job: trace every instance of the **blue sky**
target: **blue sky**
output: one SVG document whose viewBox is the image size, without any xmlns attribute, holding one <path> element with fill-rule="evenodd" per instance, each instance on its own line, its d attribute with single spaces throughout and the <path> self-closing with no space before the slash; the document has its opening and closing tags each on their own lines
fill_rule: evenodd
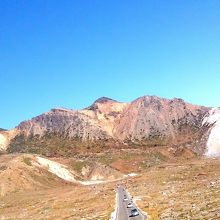
<svg viewBox="0 0 220 220">
<path fill-rule="evenodd" d="M 140 96 L 147 95 L 155 95 L 167 98 L 178 97 L 192 103 L 210 106 L 220 106 L 220 12 L 220 0 L 205 1 L 197 0 L 85 0 L 38 0 L 34 1 L 24 0 L 0 0 L 0 97 L 1 102 L 0 115 L 0 128 L 12 128 L 20 122 L 42 113 L 54 107 L 61 106 L 74 109 L 84 108 L 101 96 L 106 96 L 121 101 L 130 101 Z"/>
</svg>

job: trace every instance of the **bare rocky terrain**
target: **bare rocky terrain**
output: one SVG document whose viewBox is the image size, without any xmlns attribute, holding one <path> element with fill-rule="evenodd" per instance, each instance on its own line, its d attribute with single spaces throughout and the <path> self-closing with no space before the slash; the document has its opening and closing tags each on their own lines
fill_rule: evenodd
<svg viewBox="0 0 220 220">
<path fill-rule="evenodd" d="M 0 158 L 1 197 L 0 202 L 0 219 L 87 219 L 101 219 L 105 220 L 110 219 L 111 214 L 115 208 L 115 189 L 118 184 L 125 186 L 134 197 L 134 200 L 142 210 L 148 214 L 148 218 L 152 220 L 197 219 L 219 219 L 220 189 L 220 173 L 219 169 L 220 163 L 220 159 L 215 159 L 199 157 L 191 151 L 159 148 L 154 149 L 140 150 L 129 149 L 121 150 L 113 150 L 105 153 L 77 155 L 71 158 L 47 158 L 52 164 L 57 163 L 69 171 L 75 179 L 63 180 L 68 177 L 65 171 L 56 167 L 55 171 L 49 166 L 40 166 L 36 159 L 39 155 L 27 154 L 15 154 L 1 155 Z M 84 185 L 79 181 L 85 181 L 90 184 Z M 104 182 L 90 182 L 98 179 Z"/>
<path fill-rule="evenodd" d="M 143 96 L 129 103 L 123 103 L 104 97 L 97 100 L 90 106 L 81 110 L 71 110 L 63 108 L 56 108 L 31 119 L 20 123 L 17 127 L 11 130 L 0 129 L 0 219 L 20 219 L 24 220 L 45 219 L 99 219 L 108 220 L 115 209 L 115 190 L 118 185 L 122 185 L 134 196 L 134 200 L 140 209 L 147 213 L 149 220 L 204 219 L 209 220 L 220 219 L 220 158 L 220 128 L 220 110 L 190 104 L 180 99 L 165 99 L 154 96 Z"/>
</svg>

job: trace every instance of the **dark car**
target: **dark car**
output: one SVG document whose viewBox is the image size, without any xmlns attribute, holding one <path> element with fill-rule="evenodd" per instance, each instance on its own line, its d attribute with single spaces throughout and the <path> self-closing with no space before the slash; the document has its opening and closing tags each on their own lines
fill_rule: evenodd
<svg viewBox="0 0 220 220">
<path fill-rule="evenodd" d="M 128 217 L 134 217 L 139 215 L 139 213 L 137 209 L 132 209 L 131 211 L 131 215 Z"/>
</svg>

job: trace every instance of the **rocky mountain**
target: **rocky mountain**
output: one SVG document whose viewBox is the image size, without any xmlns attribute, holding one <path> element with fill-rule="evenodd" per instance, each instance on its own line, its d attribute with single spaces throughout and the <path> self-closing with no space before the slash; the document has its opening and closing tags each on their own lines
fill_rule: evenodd
<svg viewBox="0 0 220 220">
<path fill-rule="evenodd" d="M 122 117 L 117 121 L 115 128 L 115 133 L 117 137 L 127 141 L 138 142 L 144 142 L 148 143 L 152 140 L 154 142 L 159 139 L 163 143 L 177 140 L 180 135 L 186 136 L 187 131 L 192 133 L 201 127 L 201 120 L 204 115 L 208 109 L 204 107 L 189 104 L 180 99 L 176 99 L 170 100 L 157 97 L 153 96 L 144 96 L 132 102 L 123 113 Z"/>
<path fill-rule="evenodd" d="M 34 152 L 44 154 L 54 152 L 61 152 L 65 151 L 66 154 L 80 150 L 100 150 L 104 147 L 117 147 L 142 146 L 187 146 L 198 152 L 204 150 L 204 144 L 200 145 L 203 135 L 209 130 L 209 126 L 202 126 L 203 117 L 208 114 L 210 108 L 190 104 L 180 99 L 175 98 L 171 100 L 152 96 L 143 96 L 129 103 L 122 103 L 109 98 L 103 97 L 97 100 L 90 106 L 81 110 L 71 110 L 63 108 L 57 108 L 53 109 L 48 112 L 27 121 L 20 123 L 13 131 L 14 136 L 10 140 L 8 147 L 8 152 Z"/>
</svg>

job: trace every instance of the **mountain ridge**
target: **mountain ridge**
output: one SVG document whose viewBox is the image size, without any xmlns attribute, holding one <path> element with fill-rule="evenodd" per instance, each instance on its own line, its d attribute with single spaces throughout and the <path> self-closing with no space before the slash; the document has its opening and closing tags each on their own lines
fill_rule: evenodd
<svg viewBox="0 0 220 220">
<path fill-rule="evenodd" d="M 51 143 L 39 145 L 44 139 L 46 143 L 50 139 L 56 139 L 55 148 L 50 150 L 56 152 L 57 148 L 62 149 L 62 142 L 68 142 L 70 146 L 67 153 L 74 152 L 76 148 L 87 148 L 92 149 L 97 147 L 99 149 L 111 147 L 121 147 L 144 146 L 148 147 L 157 146 L 166 146 L 170 145 L 179 146 L 188 146 L 196 149 L 199 147 L 195 147 L 202 137 L 208 130 L 208 126 L 201 129 L 203 118 L 212 108 L 191 104 L 186 102 L 182 99 L 176 98 L 171 99 L 161 98 L 157 96 L 142 96 L 128 103 L 120 102 L 106 97 L 102 97 L 98 99 L 89 107 L 79 110 L 68 109 L 61 107 L 57 108 L 53 108 L 49 111 L 26 121 L 21 122 L 18 126 L 16 126 L 8 144 L 7 148 L 9 152 L 29 152 L 34 147 L 34 143 L 38 145 L 40 149 L 44 152 L 43 148 L 47 148 Z M 201 150 L 195 151 L 204 151 L 205 146 L 201 146 Z M 32 146 L 30 149 L 28 145 Z"/>
</svg>

